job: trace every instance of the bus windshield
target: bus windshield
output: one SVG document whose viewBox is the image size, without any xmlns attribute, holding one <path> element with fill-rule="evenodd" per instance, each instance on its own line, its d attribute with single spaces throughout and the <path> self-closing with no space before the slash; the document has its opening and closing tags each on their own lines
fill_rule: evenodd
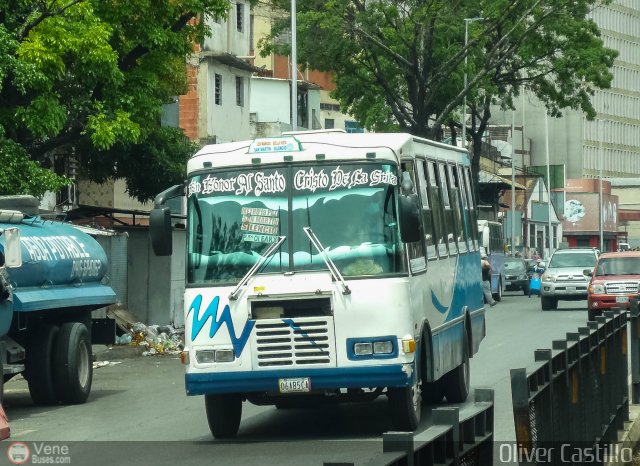
<svg viewBox="0 0 640 466">
<path fill-rule="evenodd" d="M 273 253 L 258 273 L 279 273 L 327 268 L 322 256 L 313 246 L 302 228 L 310 226 L 327 254 L 345 277 L 397 274 L 406 270 L 397 219 L 397 169 L 394 165 L 375 163 L 349 163 L 351 164 L 270 168 L 228 169 L 197 175 L 190 180 L 188 203 L 188 245 L 187 278 L 189 284 L 232 284 L 238 282 L 280 236 L 287 237 L 279 249 Z"/>
</svg>

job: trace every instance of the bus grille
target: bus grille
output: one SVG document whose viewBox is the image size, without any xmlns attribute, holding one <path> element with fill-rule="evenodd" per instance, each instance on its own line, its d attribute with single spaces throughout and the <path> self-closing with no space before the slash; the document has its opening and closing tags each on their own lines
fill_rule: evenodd
<svg viewBox="0 0 640 466">
<path fill-rule="evenodd" d="M 254 367 L 260 368 L 287 367 L 335 366 L 335 339 L 330 319 L 306 318 L 296 318 L 298 319 L 264 320 L 257 321 L 253 334 L 253 346 L 256 350 L 253 354 Z"/>
<path fill-rule="evenodd" d="M 639 286 L 638 282 L 611 282 L 605 284 L 607 294 L 633 294 L 638 293 Z"/>
</svg>

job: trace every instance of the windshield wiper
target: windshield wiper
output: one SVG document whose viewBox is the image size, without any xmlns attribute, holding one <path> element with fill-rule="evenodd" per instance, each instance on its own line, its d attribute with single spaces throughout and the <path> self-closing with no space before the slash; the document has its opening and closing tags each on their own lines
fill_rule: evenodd
<svg viewBox="0 0 640 466">
<path fill-rule="evenodd" d="M 322 257 L 330 272 L 336 281 L 340 282 L 343 288 L 343 294 L 347 295 L 352 293 L 348 286 L 345 282 L 343 278 L 335 264 L 326 252 L 326 249 L 322 245 L 310 227 L 303 227 L 304 232 L 308 237 L 313 245 Z"/>
<path fill-rule="evenodd" d="M 244 276 L 233 291 L 229 294 L 229 300 L 236 300 L 241 287 L 248 282 L 249 279 L 254 275 L 279 247 L 283 243 L 287 236 L 280 236 L 278 240 L 269 247 L 261 257 L 259 261 L 255 263 Z"/>
</svg>

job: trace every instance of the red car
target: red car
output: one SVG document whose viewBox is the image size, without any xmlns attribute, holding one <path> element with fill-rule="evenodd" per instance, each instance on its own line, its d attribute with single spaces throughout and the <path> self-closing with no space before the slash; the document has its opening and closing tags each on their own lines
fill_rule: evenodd
<svg viewBox="0 0 640 466">
<path fill-rule="evenodd" d="M 640 299 L 640 251 L 625 251 L 627 252 L 604 253 L 600 255 L 593 271 L 591 280 L 588 289 L 588 312 L 589 320 L 593 320 L 595 316 L 601 315 L 603 311 L 618 308 L 629 309 L 631 300 Z"/>
</svg>

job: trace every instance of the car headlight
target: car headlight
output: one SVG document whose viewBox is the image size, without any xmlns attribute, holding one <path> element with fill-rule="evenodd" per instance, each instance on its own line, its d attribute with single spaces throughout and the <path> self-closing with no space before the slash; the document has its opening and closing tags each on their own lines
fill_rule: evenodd
<svg viewBox="0 0 640 466">
<path fill-rule="evenodd" d="M 525 280 L 529 277 L 525 274 L 523 274 L 519 276 L 519 279 L 524 280 Z"/>
<path fill-rule="evenodd" d="M 544 281 L 548 281 L 555 282 L 556 278 L 556 275 L 554 274 L 548 273 L 544 273 L 541 278 L 543 282 Z"/>
<path fill-rule="evenodd" d="M 592 294 L 605 294 L 605 289 L 604 285 L 600 284 L 589 285 L 589 292 Z"/>
</svg>

